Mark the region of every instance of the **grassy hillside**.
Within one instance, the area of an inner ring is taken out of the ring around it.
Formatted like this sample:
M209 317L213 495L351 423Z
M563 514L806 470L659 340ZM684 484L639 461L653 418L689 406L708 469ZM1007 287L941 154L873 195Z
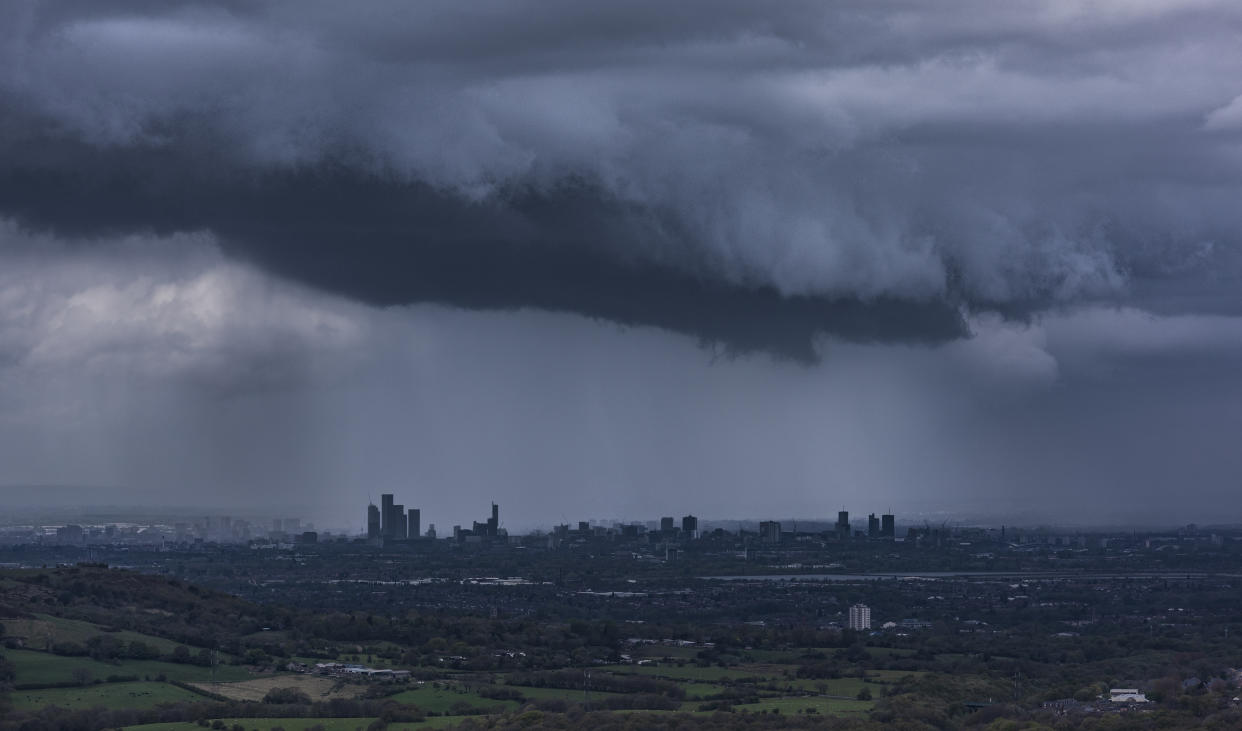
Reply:
M150 660L121 660L114 663L101 662L87 657L67 657L31 650L5 650L4 655L16 668L16 685L65 683L80 680L73 672L84 669L89 675L88 680L104 680L111 676L136 676L141 679L155 679L161 675L167 679L188 682L206 681L212 678L212 668ZM222 681L234 681L247 679L251 675L244 666L219 665L215 670L215 679Z
M52 705L73 709L106 708L149 708L161 703L202 700L201 696L170 684L157 682L131 682L127 683L107 683L76 688L62 688L22 691L16 691L11 695L14 708L30 710Z
M99 624L41 613L37 613L28 618L7 618L3 620L6 637L21 638L27 648L47 649L58 643L73 642L84 645L93 637L104 633L123 643L142 642L164 655L173 652L178 643L165 638L128 630L118 630Z
M220 718L226 729L236 724L248 730L268 731L280 727L286 731L307 731L311 729L323 729L323 731L365 731L375 719L371 718L345 718L323 719L289 718ZM462 719L453 717L438 717L415 723L392 723L387 726L387 731L418 731L443 728L459 723ZM182 723L161 723L140 725L127 727L126 731L202 731L203 727L193 722Z

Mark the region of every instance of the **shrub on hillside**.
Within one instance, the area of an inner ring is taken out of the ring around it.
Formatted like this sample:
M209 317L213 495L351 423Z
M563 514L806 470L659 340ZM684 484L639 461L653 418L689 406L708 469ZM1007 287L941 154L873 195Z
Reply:
M274 688L267 692L263 699L263 703L272 704L304 704L309 705L311 700L307 693L300 689L292 687L279 687Z

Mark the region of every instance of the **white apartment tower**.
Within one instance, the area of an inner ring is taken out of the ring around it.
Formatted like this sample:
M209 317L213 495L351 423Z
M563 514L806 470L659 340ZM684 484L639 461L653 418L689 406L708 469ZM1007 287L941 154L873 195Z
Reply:
M852 630L869 630L871 627L871 611L869 606L860 603L853 605L849 608L848 619L848 628Z

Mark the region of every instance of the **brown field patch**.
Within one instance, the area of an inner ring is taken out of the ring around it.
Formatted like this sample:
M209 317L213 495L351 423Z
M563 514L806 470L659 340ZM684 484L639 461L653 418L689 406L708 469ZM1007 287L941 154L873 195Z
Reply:
M363 692L362 686L343 683L333 679L319 676L296 674L285 674L237 682L217 683L193 683L195 687L224 696L232 700L261 701L267 692L275 688L291 687L299 689L306 693L312 701L320 701L335 698L355 698Z

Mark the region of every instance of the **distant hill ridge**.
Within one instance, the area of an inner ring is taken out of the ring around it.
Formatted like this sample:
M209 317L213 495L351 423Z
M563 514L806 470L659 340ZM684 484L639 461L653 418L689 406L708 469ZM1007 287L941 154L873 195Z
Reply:
M32 619L41 614L92 623L109 629L134 631L182 644L205 648L215 647L228 640L258 630L275 620L279 610L257 606L228 594L187 584L179 580L90 564L50 569L0 570L0 623L7 619Z

